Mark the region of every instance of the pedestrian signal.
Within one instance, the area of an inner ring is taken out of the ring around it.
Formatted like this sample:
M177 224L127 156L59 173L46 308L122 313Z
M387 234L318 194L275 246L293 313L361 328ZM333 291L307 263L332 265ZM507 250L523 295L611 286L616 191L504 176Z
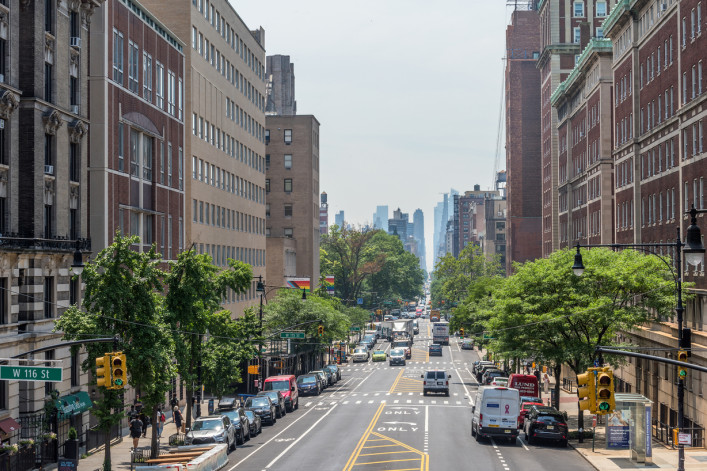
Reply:
M597 384L596 393L597 408L596 413L601 414L607 414L612 412L615 408L613 372L607 367L598 371L596 380Z
M111 356L111 389L123 389L127 384L127 377L126 356L121 352L114 352Z
M579 399L579 407L581 411L587 410L593 412L595 411L596 405L594 378L594 371L586 371L588 372L577 375L577 395Z
M105 356L97 357L95 361L96 361L96 375L97 385L100 387L110 388L110 355L106 353Z
M678 367L678 380L682 380L686 379L687 374L687 370L684 366L680 365ZM681 349L678 353L678 361L685 362L687 362L688 356L687 351Z

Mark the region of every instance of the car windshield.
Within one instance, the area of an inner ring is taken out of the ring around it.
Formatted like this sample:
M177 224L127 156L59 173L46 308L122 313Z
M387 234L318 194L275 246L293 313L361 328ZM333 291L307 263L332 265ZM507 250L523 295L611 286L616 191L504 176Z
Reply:
M391 356L400 356L404 355L404 350L400 349L392 349L390 353Z
M366 353L366 350L362 348L356 348L354 352L355 353Z
M379 351L374 351L374 355L383 355L386 353L383 351L377 350Z
M270 397L273 401L277 401L278 399L278 392L276 391L266 391L259 394L261 395Z
M269 405L267 397L266 397L260 396L262 397L256 397L248 398L245 403L245 407L258 407L265 406Z
M250 421L254 420L255 416L254 412L250 411L245 411L245 414Z
M239 420L239 415L237 411L235 410L229 410L222 413L231 419L232 422L236 422L236 424Z
M211 430L218 431L223 428L223 424L221 420L217 419L212 419L208 420L203 420L195 421L192 428L193 431L204 430Z
M563 416L556 414L539 413L537 417L538 421L549 422L563 422L565 421Z
M316 377L312 376L307 376L305 377L301 376L297 378L297 383L301 383L299 384L306 383L316 383Z
M264 391L270 391L272 390L277 391L285 391L289 390L289 381L285 380L280 380L276 381L264 382Z

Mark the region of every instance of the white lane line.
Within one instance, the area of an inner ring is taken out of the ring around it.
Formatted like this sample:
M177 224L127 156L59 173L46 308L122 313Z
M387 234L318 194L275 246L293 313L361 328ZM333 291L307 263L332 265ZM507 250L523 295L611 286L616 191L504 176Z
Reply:
M361 402L363 401L359 400L355 402L356 405L361 404Z
M334 406L330 409L323 415L303 433L275 458L266 466L266 469L271 467L284 455L292 448L313 429L328 415L334 410L336 406Z

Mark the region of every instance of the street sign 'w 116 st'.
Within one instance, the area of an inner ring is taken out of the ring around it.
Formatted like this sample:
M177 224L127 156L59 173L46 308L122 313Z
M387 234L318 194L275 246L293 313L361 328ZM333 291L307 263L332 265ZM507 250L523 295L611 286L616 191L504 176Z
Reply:
M46 367L24 366L20 366L0 365L0 380L7 380L34 381L58 382L62 381L62 367Z

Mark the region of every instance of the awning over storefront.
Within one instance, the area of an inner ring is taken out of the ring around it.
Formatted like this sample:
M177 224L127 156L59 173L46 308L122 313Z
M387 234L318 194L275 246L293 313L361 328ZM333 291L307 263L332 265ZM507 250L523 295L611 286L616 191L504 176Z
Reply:
M0 421L0 430L5 434L9 435L19 430L20 428L20 424L12 418L7 418Z
M93 405L87 392L79 391L79 392L61 397L57 400L58 415L61 420L83 412L90 409Z

